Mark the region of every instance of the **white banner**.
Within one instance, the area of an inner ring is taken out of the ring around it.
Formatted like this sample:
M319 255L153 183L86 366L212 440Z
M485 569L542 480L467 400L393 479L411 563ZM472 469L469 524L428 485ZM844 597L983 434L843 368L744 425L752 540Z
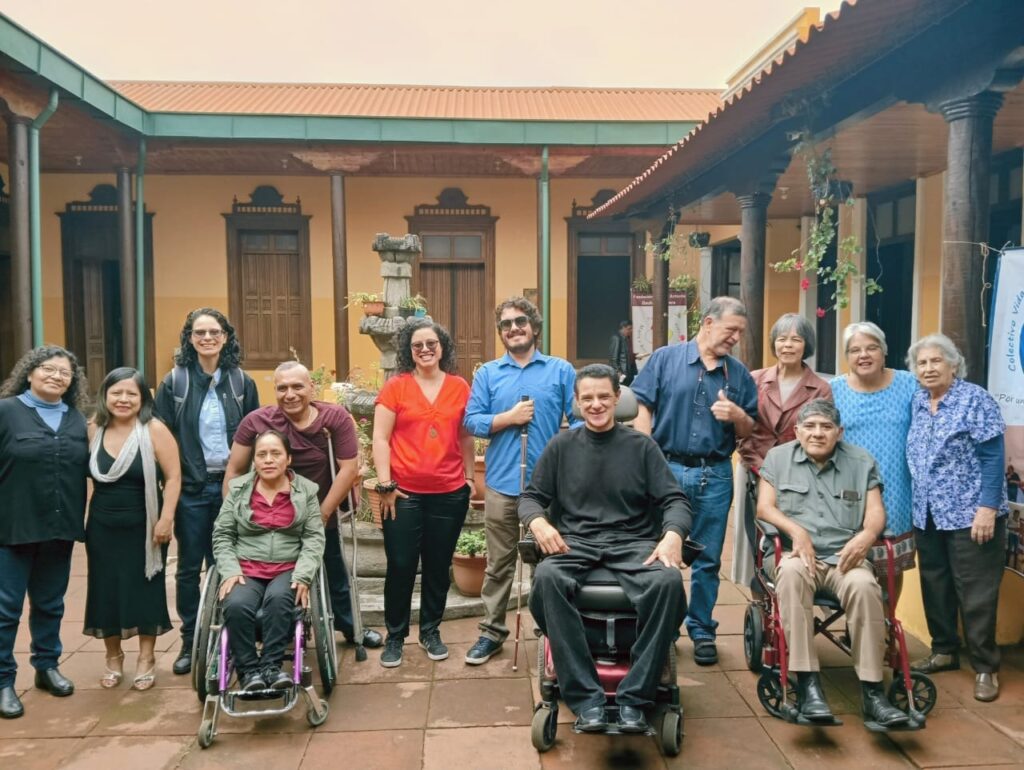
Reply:
M1008 530L1007 566L1024 574L1024 472L1024 247L1005 251L1001 257L992 310L988 386L990 392L1000 406L1007 428L1005 439L1007 489L1011 507Z

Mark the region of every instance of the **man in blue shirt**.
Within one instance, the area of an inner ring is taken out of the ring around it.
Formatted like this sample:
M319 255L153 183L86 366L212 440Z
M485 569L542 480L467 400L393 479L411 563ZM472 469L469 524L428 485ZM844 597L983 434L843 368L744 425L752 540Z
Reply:
M481 595L486 614L480 625L482 635L466 656L466 664L477 665L484 663L499 651L510 632L504 621L514 577L517 545L519 538L518 498L521 493L521 431L527 430L527 483L535 463L549 440L557 434L564 416L574 425L577 421L572 412L575 371L567 361L540 353L536 345L542 329L542 319L537 308L523 297L513 297L501 303L495 312L498 331L506 351L505 355L482 366L475 374L464 422L467 430L478 437L491 439L486 454L485 529L488 561Z
M712 614L718 593L722 550L732 498L732 457L737 439L750 435L757 416L757 389L746 367L730 354L747 327L746 307L735 298L725 296L713 299L705 310L697 337L685 344L657 349L631 386L639 402L639 413L633 427L655 438L692 507L694 524L690 537L706 546L692 566L691 596L685 625L694 644L694 660L702 666L717 663L716 627Z

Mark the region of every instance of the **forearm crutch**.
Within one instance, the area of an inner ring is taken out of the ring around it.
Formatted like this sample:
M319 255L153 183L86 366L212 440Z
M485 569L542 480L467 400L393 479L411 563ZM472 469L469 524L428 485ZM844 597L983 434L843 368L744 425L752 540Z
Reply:
M516 673L518 665L518 653L521 635L521 615L523 580L523 573L524 567L522 557L517 546L516 551L516 575L515 579L517 584L516 617L512 671ZM520 497L525 490L527 465L528 423L524 423L520 429ZM524 539L524 527L520 520L519 527L519 542ZM522 395L520 401L529 401L529 395Z

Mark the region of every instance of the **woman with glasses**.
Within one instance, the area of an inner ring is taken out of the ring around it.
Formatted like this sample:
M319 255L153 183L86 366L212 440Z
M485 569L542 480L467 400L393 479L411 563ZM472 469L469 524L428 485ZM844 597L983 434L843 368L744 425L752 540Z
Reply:
M212 564L212 530L222 503L222 486L234 432L244 416L260 407L256 385L240 368L241 348L233 327L222 313L212 308L201 308L190 312L181 331L175 366L162 381L156 392L155 413L170 428L177 441L181 462L182 484L175 522L175 536L178 542L178 562L176 576L176 605L181 624L182 648L172 667L175 674L190 673L192 644L200 591L199 576L204 564Z
M35 686L59 697L73 694L75 686L57 670L62 650L60 634L74 542L83 540L88 466L88 444L86 422L80 410L87 402L87 383L74 355L62 347L47 344L29 351L17 362L0 390L0 718L19 718L25 710L14 688L17 667L13 652L26 594L29 601L29 623Z
M831 382L834 401L841 414L844 431L843 440L868 450L878 462L883 482L883 499L887 516L886 530L896 537L896 568L900 579L898 590L902 583L902 571L914 567L915 549L912 528L911 478L906 456L907 440L911 419L911 403L917 387L916 377L908 371L885 367L887 348L884 332L873 322L859 322L848 325L843 332L843 343L849 369L848 374L835 377Z
M421 605L419 619L419 643L431 660L446 660L449 651L440 638L439 627L445 609L453 551L468 510L474 458L473 438L462 426L470 389L466 381L455 374L455 348L449 333L438 324L426 320L410 322L397 336L397 374L384 385L377 398L373 435L373 455L378 474L377 490L380 495L387 566L384 596L387 638L380 662L385 668L401 665L404 640L409 632L412 596L418 562L422 561Z

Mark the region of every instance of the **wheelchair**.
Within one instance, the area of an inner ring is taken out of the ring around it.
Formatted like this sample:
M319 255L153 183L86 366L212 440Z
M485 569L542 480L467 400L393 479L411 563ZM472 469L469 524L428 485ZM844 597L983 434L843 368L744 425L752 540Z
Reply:
M744 656L749 671L760 674L757 685L757 696L763 707L773 716L794 724L823 727L842 725L835 716L831 721L810 721L800 715L796 703L795 677L788 669L788 650L772 575L763 564L770 537L774 548L774 558L776 567L782 559L782 539L775 527L758 521L758 545L755 551L755 574L764 594L749 602L744 617ZM908 725L897 728L886 728L871 721L864 724L869 730L877 732L892 730L918 730L925 727L927 714L933 709L937 700L937 688L927 675L910 670L905 633L895 614L896 594L896 550L892 539L887 533L872 549L868 557L877 572L884 567L885 575L881 582L886 630L885 664L893 670L893 677L887 693L890 702L909 716ZM829 592L818 590L814 597L814 633L822 635L847 655L851 654L851 640L846 630L836 631L831 627L845 614L837 598Z
M208 568L202 588L193 646L192 685L203 708L202 718L197 736L200 748L208 748L216 736L219 716L250 718L282 715L290 711L301 698L305 701L307 722L314 727L323 724L328 715L328 702L314 690L311 667L305 661L306 650L312 640L324 696L329 696L336 682L338 669L337 649L334 638L333 614L322 569L318 571L310 588L308 608L295 607L291 655L293 684L289 689L245 692L238 688L228 642L228 634L218 596L220 581L216 566ZM262 609L256 615L256 639L260 638L262 613Z

